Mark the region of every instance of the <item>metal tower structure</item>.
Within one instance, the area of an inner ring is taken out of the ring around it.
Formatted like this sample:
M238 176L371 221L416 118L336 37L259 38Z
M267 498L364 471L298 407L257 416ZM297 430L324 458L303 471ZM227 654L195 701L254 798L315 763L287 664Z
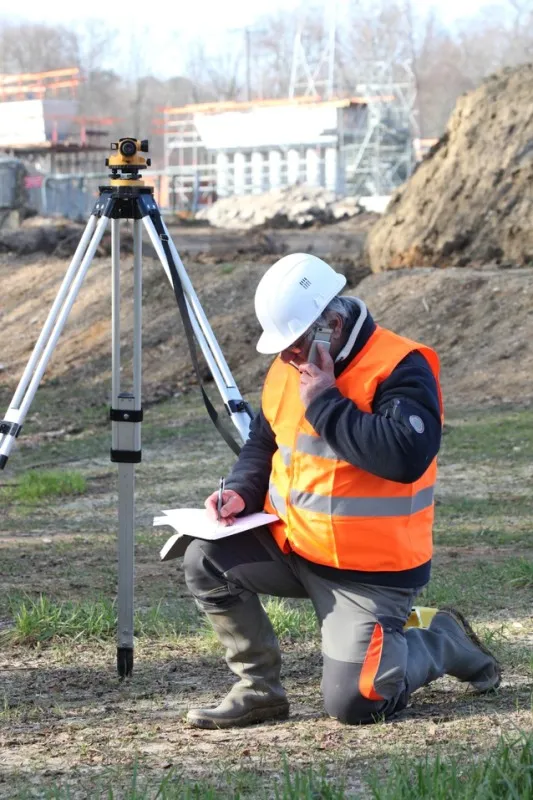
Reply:
M317 53L312 53L310 46L306 52L304 31L301 26L295 36L288 94L290 98L312 96L325 100L337 97L362 97L367 99L364 105L356 106L350 112L351 118L339 120L338 131L338 145L346 193L358 195L388 195L412 173L416 162L415 143L419 141L420 134L417 116L417 93L415 77L411 62L404 60L360 60L350 71L352 78L348 83L340 68L340 64L353 62L353 53L347 54L338 30L339 0L332 0L325 5L323 42Z
M384 195L391 194L397 186L405 181L414 169L416 161L415 143L420 137L416 109L417 94L415 77L410 62L372 61L358 65L358 81L353 92L369 99L358 111L360 119L356 121L356 132L344 141L344 159L347 192L351 194Z
M323 99L330 99L338 95L336 83L336 52L337 34L338 0L331 0L324 6L324 28L326 34L322 49L316 58L311 58L310 53L306 51L303 26L299 26L294 39L292 61L288 95L291 99L298 96L319 96Z

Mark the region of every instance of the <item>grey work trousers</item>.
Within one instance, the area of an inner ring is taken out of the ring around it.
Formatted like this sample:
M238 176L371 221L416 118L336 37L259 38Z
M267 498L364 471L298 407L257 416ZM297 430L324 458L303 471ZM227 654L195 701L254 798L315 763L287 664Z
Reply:
M373 722L405 708L411 689L407 678L410 650L403 628L418 590L373 585L352 581L343 577L336 581L320 576L309 567L309 562L294 553L285 554L280 551L268 530L263 528L215 541L194 540L187 549L184 560L185 577L188 587L201 609L210 614L231 614L231 608L257 594L296 598L311 598L321 629L323 660L322 689L326 713L348 724Z

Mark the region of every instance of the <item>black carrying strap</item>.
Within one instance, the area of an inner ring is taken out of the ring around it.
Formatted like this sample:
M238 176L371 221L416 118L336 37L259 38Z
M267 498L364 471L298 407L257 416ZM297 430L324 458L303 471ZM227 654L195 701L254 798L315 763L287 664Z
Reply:
M235 439L223 424L218 413L212 403L205 390L201 375L196 351L195 338L182 285L169 244L169 238L164 229L160 219L151 215L152 221L160 238L168 264L175 296L182 319L188 343L191 359L199 384L207 411L213 423L222 437L235 454L239 455L242 447ZM243 409L250 413L245 403Z

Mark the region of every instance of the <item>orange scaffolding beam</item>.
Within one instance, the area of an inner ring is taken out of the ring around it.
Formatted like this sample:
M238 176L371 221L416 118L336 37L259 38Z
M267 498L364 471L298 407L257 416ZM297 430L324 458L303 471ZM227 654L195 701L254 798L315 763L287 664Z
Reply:
M79 77L81 71L76 67L57 70L34 73L6 74L0 74L0 85L8 85L14 83L20 84L26 82L41 82L50 79L72 77Z
M390 102L394 100L393 96L378 95L376 96L360 96L345 98L333 98L329 100L324 100L317 96L246 101L226 101L192 104L179 107L167 107L162 110L166 114L211 113L246 110L258 107L271 107L287 105L331 105L337 107L345 107L355 103L364 105L373 102Z
M54 93L59 90L76 88L80 82L80 71L77 67L35 73L7 74L0 74L0 99L23 99L29 95L36 96L40 99L48 92Z

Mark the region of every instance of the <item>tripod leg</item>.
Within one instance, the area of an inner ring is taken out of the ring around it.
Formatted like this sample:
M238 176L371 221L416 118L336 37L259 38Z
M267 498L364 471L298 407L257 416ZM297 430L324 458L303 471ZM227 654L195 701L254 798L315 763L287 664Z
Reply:
M245 409L245 405L213 332L173 242L159 214L152 211L151 215L143 216L143 222L169 280L172 286L173 281L164 248L160 236L167 236L172 259L183 288L192 329L218 389L224 401L229 414L243 441L248 439L251 416ZM157 226L153 223L155 218Z
M134 614L134 533L135 511L134 489L135 485L134 463L118 463L118 512L119 520L118 543L118 616L117 639L117 671L121 678L130 676L133 670L134 650L133 638ZM119 397L117 402L118 410L126 412L133 409L134 397L125 393ZM131 433L125 430L126 436L117 435L118 448L131 446ZM116 422L116 427L123 426L130 430L133 426L125 422Z
M113 326L112 411L112 441L111 460L118 463L118 493L119 497L118 512L119 529L118 538L118 617L117 640L117 670L121 679L132 674L134 659L134 543L135 521L135 464L141 461L141 423L142 417L141 396L142 316L142 224L140 220L134 220L134 296L133 379L133 393L120 392L120 265L119 220L112 220Z
M59 291L18 386L11 404L4 419L0 424L0 469L3 469L19 432L68 316L103 235L109 218L102 216L98 222L96 216L91 216Z

